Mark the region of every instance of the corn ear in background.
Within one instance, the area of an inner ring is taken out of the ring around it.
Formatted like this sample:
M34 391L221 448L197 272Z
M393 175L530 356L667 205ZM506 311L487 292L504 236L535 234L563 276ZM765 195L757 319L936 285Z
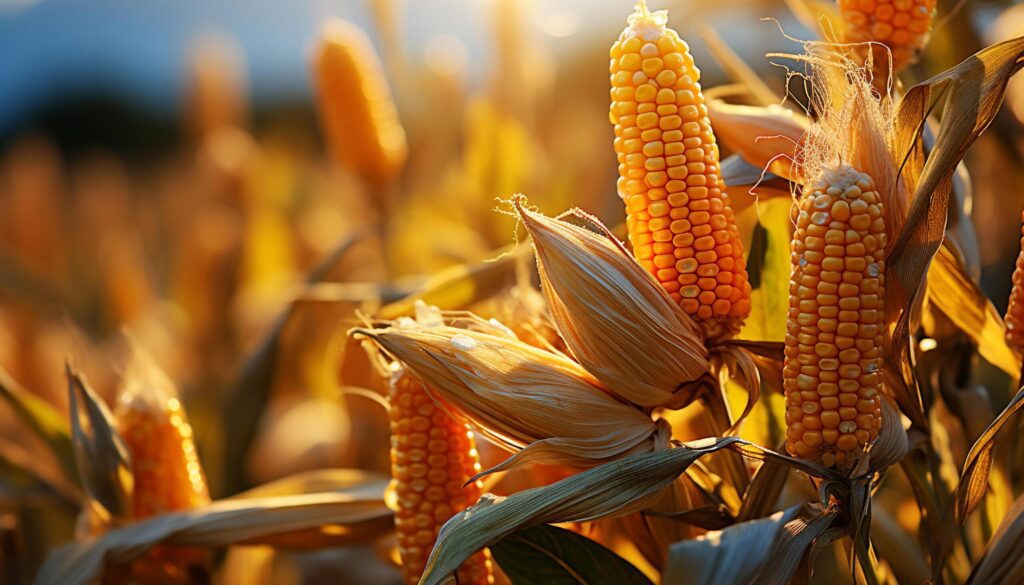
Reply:
M365 33L350 23L335 18L326 24L315 49L313 68L319 114L326 140L335 159L375 185L385 183L394 177L403 165L407 155L406 137L386 82L380 61Z
M418 583L441 526L451 517L476 502L482 493L482 484L479 480L465 484L481 470L473 435L460 423L436 406L421 384L403 371L393 373L389 387L392 472L392 488L396 497L395 522L404 580L407 585ZM484 551L468 559L458 571L459 583L473 585L493 583L489 553Z
M1024 227L1022 227L1022 249L1016 260L1015 268L1012 275L1012 287L1005 317L1006 335L1007 345L1019 352L1024 348ZM1022 222L1024 222L1024 214L1022 214Z
M119 396L115 414L118 430L131 456L134 485L132 501L132 519L139 520L167 513L202 507L211 502L206 480L197 453L192 430L174 385L152 360L136 348ZM189 581L189 568L208 564L209 550L157 546L144 558L132 565L134 576L144 582L172 583Z

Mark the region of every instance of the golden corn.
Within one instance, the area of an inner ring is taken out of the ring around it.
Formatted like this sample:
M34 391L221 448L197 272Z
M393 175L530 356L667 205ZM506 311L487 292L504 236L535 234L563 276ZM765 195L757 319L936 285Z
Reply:
M397 501L395 522L402 564L403 581L408 585L414 585L418 583L441 527L450 517L476 502L483 490L479 481L463 486L480 468L472 434L461 424L436 406L421 384L401 370L392 375L389 392L391 437L392 485ZM466 561L458 571L458 582L467 585L488 584L493 583L489 553L484 551Z
M708 339L719 340L736 334L750 310L750 289L741 244L719 167L719 153L699 83L700 75L686 44L674 30L666 27L664 12L650 13L641 1L627 26L610 50L611 97L610 118L615 130L614 146L619 162L618 192L626 204L628 234L636 258L686 311L700 323Z
M120 401L116 417L118 430L131 456L134 482L132 509L134 519L143 519L171 512L191 509L210 503L210 498L202 468L198 459L191 428L179 400L174 397L158 400L153 397L128 395ZM132 571L138 581L164 583L190 582L189 567L205 565L209 560L209 552L202 549L179 547L157 547L132 565Z
M897 73L913 61L926 42L935 12L936 0L837 0L845 26L842 36L843 43L878 43L871 47L877 82L887 80L888 62L886 47L891 54L893 72Z
M365 33L350 23L335 18L325 26L315 51L313 72L317 93L318 111L329 148L339 163L350 167L367 180L377 185L386 182L398 172L407 157L406 138L386 82L380 61Z
M1024 227L1022 227L1021 251L1016 261L1015 269L1012 276L1012 287L1005 317L1006 339L1008 345L1019 352L1024 351ZM1022 222L1024 222L1024 214L1022 214Z
M878 434L881 426L880 396L882 363L885 235L882 203L870 177L845 164L822 171L815 180L808 183L795 211L796 230L791 249L792 270L783 375L786 400L787 450L795 456L842 468L850 466Z

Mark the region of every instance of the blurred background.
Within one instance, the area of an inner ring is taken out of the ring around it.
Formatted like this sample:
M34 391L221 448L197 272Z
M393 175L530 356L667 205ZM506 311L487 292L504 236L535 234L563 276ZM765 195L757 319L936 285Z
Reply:
M514 220L493 212L497 199L521 192L548 214L578 205L616 226L623 220L608 113L607 50L623 27L634 0L436 0L254 1L0 0L0 368L62 414L68 409L63 363L70 358L111 402L118 389L124 331L130 331L177 383L196 430L197 444L214 498L303 469L345 466L387 472L387 416L374 402L338 392L342 385L380 390L380 380L343 333L364 312L409 291L438 270L491 258L516 237ZM331 157L317 115L313 52L324 23L338 16L363 29L373 42L408 141L408 161L388 184L368 182ZM977 273L994 304L1003 309L1020 232L1023 93L1019 87L1008 93L1010 105L971 153L974 223L980 230ZM709 25L776 91L784 92L787 72L764 58L766 52L801 49L779 31L804 40L815 36L784 0L651 1L651 9L670 9L671 23L690 44L707 88L729 82L703 40ZM48 548L71 537L75 507L41 487L38 499L13 505L3 494L33 486L33 475L7 469L0 486L0 565L14 583L26 578ZM951 66L991 41L1024 33L1024 16L1008 2L941 2L933 42L909 78L920 79ZM13 458L46 451L29 442L4 403L0 406L0 451ZM326 286L304 295L302 281L319 264Z

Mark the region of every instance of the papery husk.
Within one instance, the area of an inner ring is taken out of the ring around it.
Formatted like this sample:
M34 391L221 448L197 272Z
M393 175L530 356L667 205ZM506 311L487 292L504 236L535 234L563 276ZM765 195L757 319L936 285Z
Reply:
M763 106L753 106L730 104L718 99L709 99L707 103L708 115L719 139L732 150L741 154L745 160L761 168L791 180L799 180L798 152L805 133L812 123L805 116L776 104Z
M587 467L630 454L652 451L666 446L670 434L667 424L654 421L641 410L618 400L578 364L565 357L518 341L510 331L499 326L487 333L437 324L426 326L410 322L382 329L354 329L351 334L371 340L404 365L410 373L425 383L429 394L454 417L467 423L472 429L515 455L488 473L532 461Z
M1024 556L1020 553L1024 545L1024 496L1018 498L992 537L984 555L977 563L966 581L966 585L1007 585L1024 582Z
M515 208L533 239L543 289L556 325L571 353L583 367L615 394L638 406L680 408L696 399L699 387L692 384L709 370L707 354L699 328L650 275L607 231L602 235L559 219L555 219L526 209L520 195L514 202Z

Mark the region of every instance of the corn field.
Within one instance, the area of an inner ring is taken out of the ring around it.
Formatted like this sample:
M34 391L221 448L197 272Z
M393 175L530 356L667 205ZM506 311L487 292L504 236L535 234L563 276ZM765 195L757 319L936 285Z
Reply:
M453 20L412 18L444 4L352 0L333 16L318 9L305 54L308 96L289 106L267 106L250 87L244 47L224 31L195 37L181 61L181 93L171 123L134 129L150 150L69 147L65 128L98 113L87 109L0 138L0 583L42 585L135 584L704 585L833 584L1018 585L1024 583L1024 367L1024 75L1024 5L938 0L618 0L584 4L519 0L468 1ZM459 39L468 18L485 53ZM610 13L612 27L573 11ZM129 128L138 121L121 112L106 119Z

